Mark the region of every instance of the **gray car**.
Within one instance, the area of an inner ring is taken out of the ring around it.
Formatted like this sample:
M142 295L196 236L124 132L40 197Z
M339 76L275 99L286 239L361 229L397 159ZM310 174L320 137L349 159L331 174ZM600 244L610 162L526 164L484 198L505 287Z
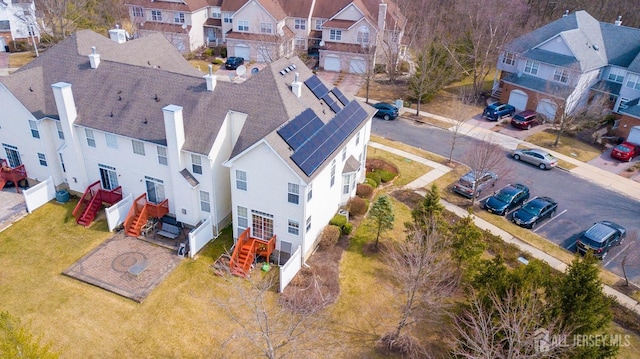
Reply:
M490 171L486 171L477 175L479 178L476 181L476 174L474 171L470 171L459 179L459 181L453 186L452 190L457 193L467 198L472 198L474 194L474 185L475 187L475 194L477 198L483 190L490 186L494 186L498 178L498 175Z
M552 155L546 151L541 149L516 149L512 155L514 159L530 163L544 170L553 168L558 164L558 160Z

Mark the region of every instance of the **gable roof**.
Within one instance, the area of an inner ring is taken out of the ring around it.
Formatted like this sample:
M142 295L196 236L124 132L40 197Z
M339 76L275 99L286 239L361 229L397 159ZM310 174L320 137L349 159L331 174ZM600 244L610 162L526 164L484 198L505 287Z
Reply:
M301 18L305 18L305 19L309 17L311 11L311 7L314 2L313 0L278 0L282 8L286 12L287 16Z
M213 4L210 4L211 0L183 0L179 1L147 0L126 0L125 5L132 5L144 7L150 9L171 10L175 11L192 12L205 8L210 5L213 6Z

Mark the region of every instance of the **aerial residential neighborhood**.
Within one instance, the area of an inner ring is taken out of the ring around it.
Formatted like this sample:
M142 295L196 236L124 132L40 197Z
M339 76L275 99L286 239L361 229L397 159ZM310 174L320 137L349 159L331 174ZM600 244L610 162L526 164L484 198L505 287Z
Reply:
M506 7L505 0L441 4L428 1L358 0L141 0L69 3L63 12L46 1L0 1L0 262L0 357L64 358L69 357L376 357L405 358L447 357L496 358L508 352L530 357L634 358L640 345L640 249L637 245L640 231L640 20L623 5L615 16L592 7L558 10L516 1L511 16L480 22L459 19L487 19L486 13ZM519 338L484 346L484 338ZM505 317L530 325L508 326Z

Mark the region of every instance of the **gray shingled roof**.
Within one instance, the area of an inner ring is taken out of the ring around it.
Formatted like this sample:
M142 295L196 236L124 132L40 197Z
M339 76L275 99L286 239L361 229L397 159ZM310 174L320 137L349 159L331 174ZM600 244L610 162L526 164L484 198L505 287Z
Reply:
M510 83L539 92L547 94L551 96L551 94L557 94L563 96L559 94L565 94L565 96L572 92L572 89L565 85L554 81L548 81L541 78L524 74L519 75L517 74L511 74L502 80L509 83Z
M601 22L601 27L606 49L609 64L629 68L630 71L640 72L640 29L623 26L617 26L611 23Z
M624 113L632 116L638 118L640 118L640 99L635 99L633 100L628 102L627 105L628 107L625 109L620 108L619 111L620 113Z
M540 61L558 66L580 70L580 65L576 58L574 57L561 54L544 50L538 48L534 48L525 52L523 56L529 59Z

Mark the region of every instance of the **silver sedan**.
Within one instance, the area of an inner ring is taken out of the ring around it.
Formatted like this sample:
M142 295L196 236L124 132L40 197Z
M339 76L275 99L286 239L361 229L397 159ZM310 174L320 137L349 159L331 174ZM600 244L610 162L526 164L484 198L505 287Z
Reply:
M554 168L558 163L558 159L546 151L539 149L518 149L513 152L513 157L514 159L530 163L544 170Z

